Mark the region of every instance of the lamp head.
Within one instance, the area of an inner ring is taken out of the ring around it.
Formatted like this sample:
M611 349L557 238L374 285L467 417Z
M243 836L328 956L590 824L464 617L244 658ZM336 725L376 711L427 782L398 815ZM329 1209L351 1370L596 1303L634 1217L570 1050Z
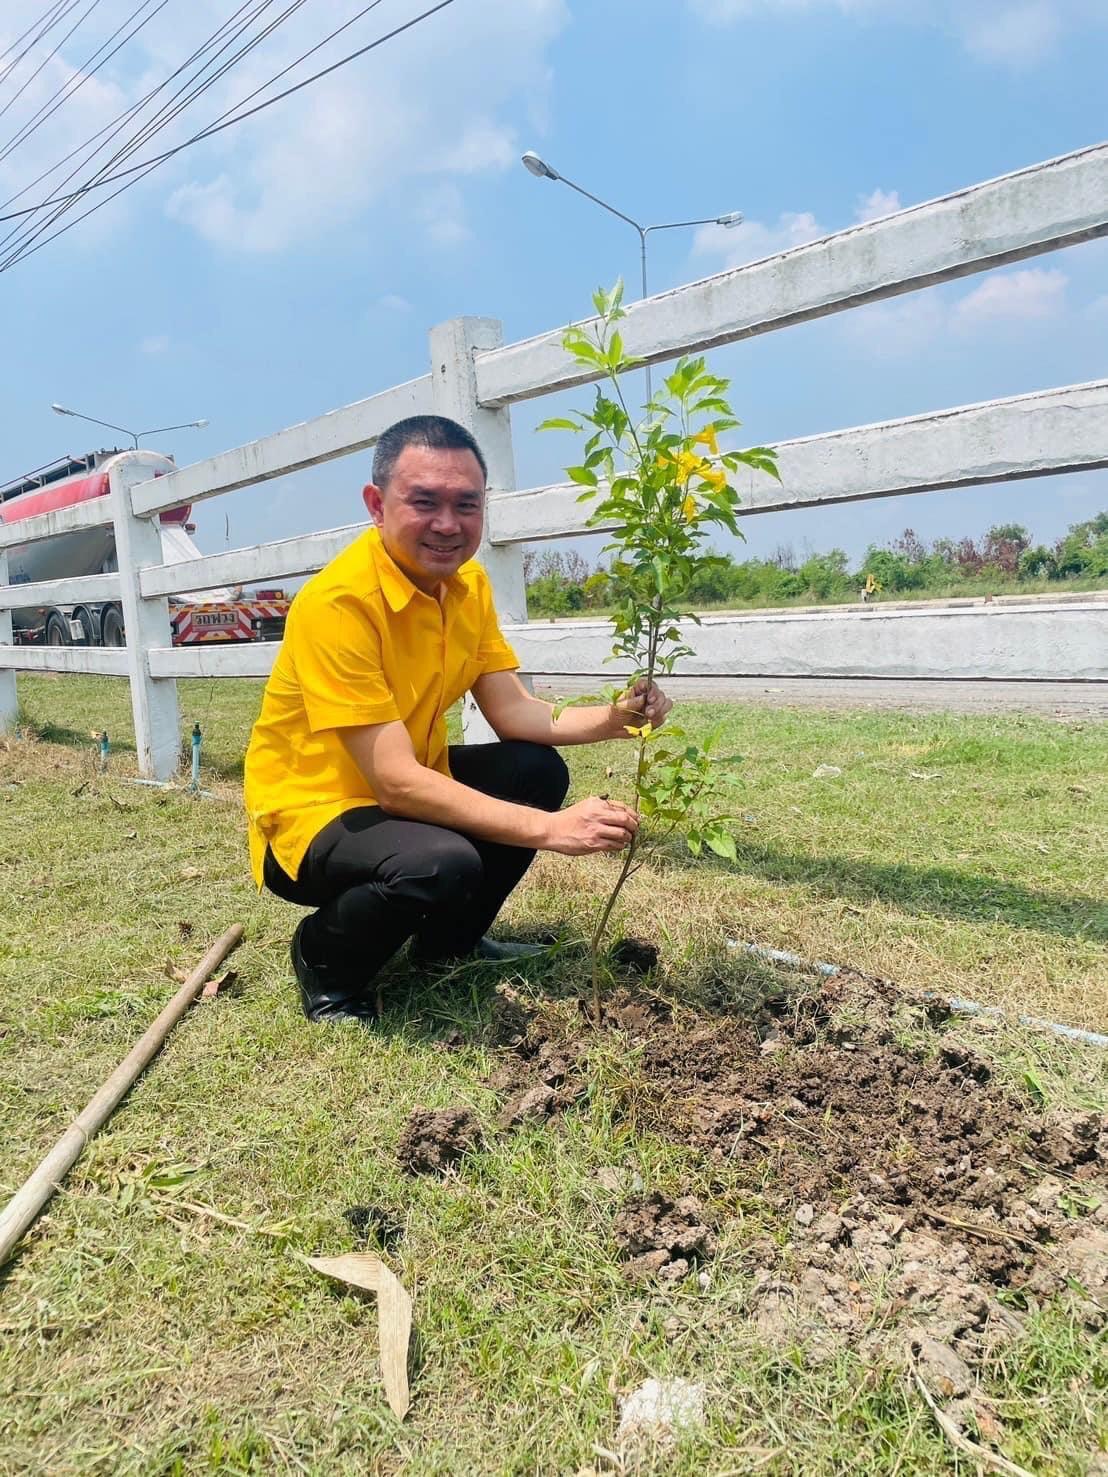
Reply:
M736 227L742 223L744 218L741 212L734 211L724 214L717 218L715 223L725 228L731 228Z
M195 428L200 429L206 428L210 423L207 418L201 418L190 424Z
M72 415L75 413L70 410L57 403L51 403L51 411L60 415Z
M532 151L527 151L522 156L521 161L526 169L537 178L545 178L558 181L559 176L538 154Z

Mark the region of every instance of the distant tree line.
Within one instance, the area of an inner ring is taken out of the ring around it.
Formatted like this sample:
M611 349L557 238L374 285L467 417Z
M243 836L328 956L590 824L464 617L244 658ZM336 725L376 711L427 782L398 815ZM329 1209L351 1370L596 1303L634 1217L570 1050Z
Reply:
M768 606L792 603L843 603L857 600L868 585L869 598L945 596L960 593L1006 593L1062 581L1092 585L1108 580L1108 511L1073 526L1053 546L1033 545L1027 529L1017 523L994 525L980 540L939 538L929 544L909 529L885 546L870 545L861 564L854 570L841 548L797 558L791 546L780 546L766 559L736 560L732 555L719 552L696 578L689 595L700 606ZM611 577L605 566L593 567L576 551L526 552L523 557L530 615L562 616L604 610L611 602Z

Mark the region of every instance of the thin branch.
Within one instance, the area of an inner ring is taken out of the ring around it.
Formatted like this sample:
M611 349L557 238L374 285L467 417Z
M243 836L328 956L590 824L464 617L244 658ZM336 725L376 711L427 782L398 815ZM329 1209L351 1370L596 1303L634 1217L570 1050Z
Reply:
M1010 1477L1034 1477L1033 1473L993 1451L968 1438L948 1415L940 1409L914 1364L911 1370L912 1378L919 1392L932 1414L940 1430L955 1450L989 1470L1006 1474Z

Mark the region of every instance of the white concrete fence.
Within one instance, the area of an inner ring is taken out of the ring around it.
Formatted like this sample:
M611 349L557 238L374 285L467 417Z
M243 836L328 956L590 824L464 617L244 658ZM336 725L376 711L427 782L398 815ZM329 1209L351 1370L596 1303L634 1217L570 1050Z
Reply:
M490 574L502 620L528 674L603 674L611 639L605 622L527 622L521 544L585 533L587 515L567 485L516 491L509 406L590 379L561 348L561 329L505 347L496 321L462 317L431 331L429 375L154 479L164 459L143 451L121 453L109 466L111 496L0 527L0 728L15 720L17 670L98 673L130 679L140 771L161 779L174 773L182 751L175 678L265 676L277 654L274 644L172 647L167 596L314 572L360 531L355 525L166 565L161 552L156 519L163 510L215 497L367 448L395 420L414 413L446 413L474 431L488 459L490 500L481 558ZM633 304L622 327L628 351L653 364L1108 235L1108 145L1099 145L951 194ZM1108 602L1091 598L965 608L790 613L781 611L709 616L686 634L695 652L679 670L689 676L783 676L1108 681ZM782 484L751 474L744 492L744 515L1108 467L1108 379L785 442L778 446ZM10 611L23 605L121 599L128 633L125 650L13 646ZM114 522L120 573L16 585L7 584L7 547ZM478 715L468 713L467 735L479 732Z

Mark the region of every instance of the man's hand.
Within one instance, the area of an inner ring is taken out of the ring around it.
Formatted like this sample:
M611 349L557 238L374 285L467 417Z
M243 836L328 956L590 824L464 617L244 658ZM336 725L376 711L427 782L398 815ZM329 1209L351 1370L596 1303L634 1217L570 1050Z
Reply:
M673 705L658 685L640 677L616 702L615 707L620 717L622 730L629 725L638 727L649 721L654 730L662 726Z
M569 855L584 855L599 852L617 852L629 845L639 825L638 815L620 803L592 797L550 815L550 834L542 849Z

